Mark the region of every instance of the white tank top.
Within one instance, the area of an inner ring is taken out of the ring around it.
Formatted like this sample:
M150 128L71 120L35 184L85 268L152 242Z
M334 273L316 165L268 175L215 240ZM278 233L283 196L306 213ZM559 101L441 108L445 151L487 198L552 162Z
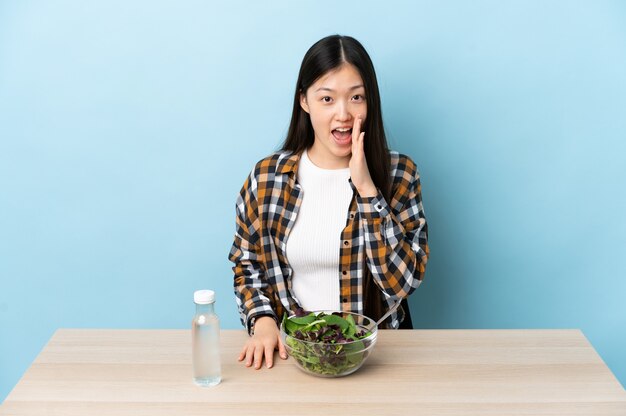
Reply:
M341 233L345 227L349 206L353 196L353 191L348 181L350 174L349 168L329 170L318 167L310 160L305 150L300 159L297 175L297 179L302 188L302 202L295 222L286 243L286 254L289 264L293 270L292 294L305 310L341 310L339 283L340 273L339 269Z

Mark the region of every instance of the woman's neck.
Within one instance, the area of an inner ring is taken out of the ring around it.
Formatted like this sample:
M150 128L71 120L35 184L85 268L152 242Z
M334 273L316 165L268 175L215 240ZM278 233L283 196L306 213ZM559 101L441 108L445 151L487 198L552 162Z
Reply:
M312 163L318 167L324 169L343 169L348 168L351 156L350 154L346 156L339 156L327 153L319 150L314 144L311 148L307 149L307 154Z

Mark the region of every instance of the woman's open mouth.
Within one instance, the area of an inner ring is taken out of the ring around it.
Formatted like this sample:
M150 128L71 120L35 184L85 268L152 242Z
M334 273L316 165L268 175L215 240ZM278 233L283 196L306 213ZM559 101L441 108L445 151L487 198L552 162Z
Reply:
M348 129L335 129L331 132L336 142L340 145L346 145L350 143L351 141L352 133L352 129L350 128Z

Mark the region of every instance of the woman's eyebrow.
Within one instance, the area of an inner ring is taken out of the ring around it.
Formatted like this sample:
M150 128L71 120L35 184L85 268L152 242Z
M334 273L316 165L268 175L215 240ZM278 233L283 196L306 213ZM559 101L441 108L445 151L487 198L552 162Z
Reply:
M317 89L316 92L324 90L325 91L334 92L334 90L326 87L321 87ZM349 91L351 91L360 88L364 87L362 84L361 85L357 85L350 88L349 87Z

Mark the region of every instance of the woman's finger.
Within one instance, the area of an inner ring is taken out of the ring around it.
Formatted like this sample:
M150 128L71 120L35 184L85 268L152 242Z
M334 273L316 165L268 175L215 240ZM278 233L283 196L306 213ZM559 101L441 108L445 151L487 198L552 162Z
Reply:
M270 345L265 345L264 351L265 355L265 360L267 369L272 368L273 364L273 355L274 347Z
M360 161L360 160L364 159L364 144L363 146L364 138L364 132L361 132L358 137L354 140L353 139L352 148L352 156L355 157L356 155L356 160Z
M247 350L247 343L242 349L239 355L238 360L238 361L242 361L245 358Z
M263 358L263 351L264 353L263 345L255 345L254 352L254 363L255 369L260 369L261 367L262 362Z
M361 132L361 128L362 122L361 115L359 115L355 118L352 131L352 141L353 143L358 139Z
M355 120L355 122L353 126L352 139L352 153L353 155L358 152L361 148L359 144L359 143L362 139L364 132L361 132L361 128L362 120L360 114Z
M279 339L278 344L278 348L280 357L283 359L287 359L287 352L285 347L281 339Z
M253 345L248 345L246 353L246 360L245 364L248 368L249 367L252 365L254 356L254 349Z

